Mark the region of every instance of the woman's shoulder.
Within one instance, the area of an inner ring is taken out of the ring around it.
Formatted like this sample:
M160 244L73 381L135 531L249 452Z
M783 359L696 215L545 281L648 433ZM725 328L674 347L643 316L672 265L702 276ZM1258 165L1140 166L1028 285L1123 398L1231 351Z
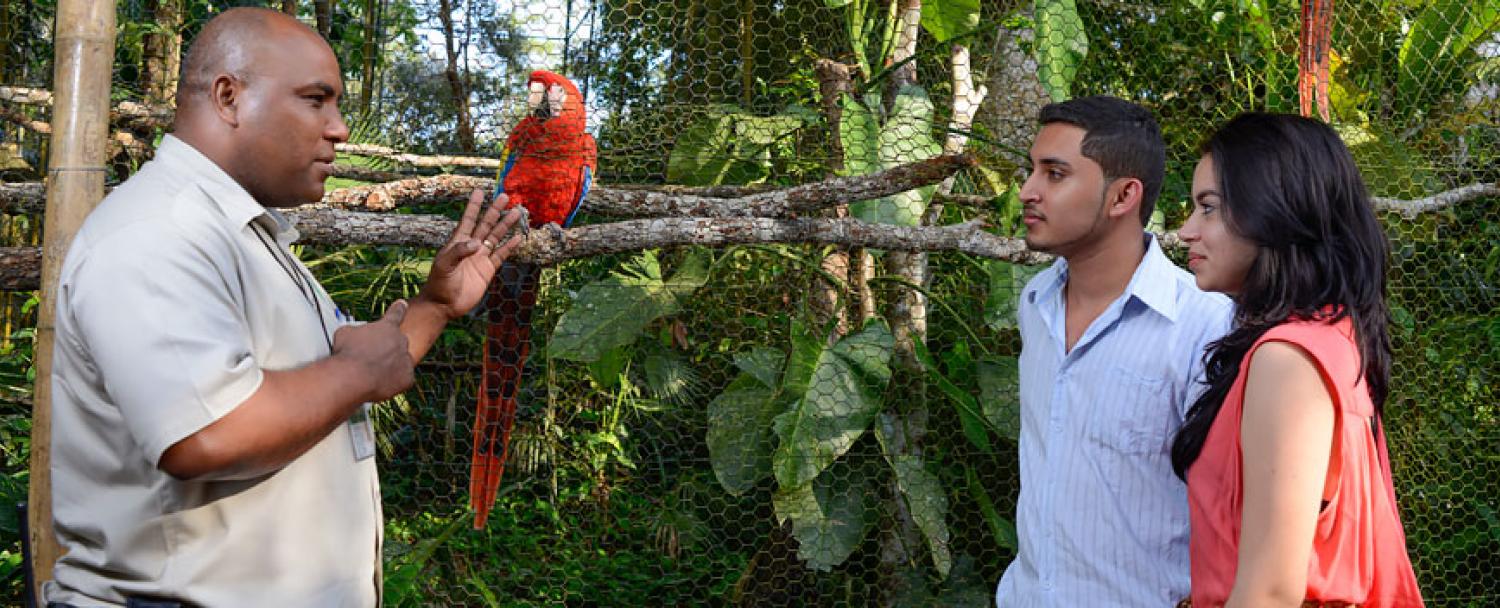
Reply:
M1318 347L1329 346L1341 348L1355 343L1351 319L1347 317L1335 319L1328 316L1290 318L1268 329L1258 340L1257 344L1273 341L1294 343L1308 350Z
M1347 317L1334 320L1328 317L1289 319L1267 330L1257 341L1256 349L1267 342L1289 343L1307 354L1326 376L1338 384L1352 386L1358 383L1362 375L1359 366L1360 357L1351 319Z

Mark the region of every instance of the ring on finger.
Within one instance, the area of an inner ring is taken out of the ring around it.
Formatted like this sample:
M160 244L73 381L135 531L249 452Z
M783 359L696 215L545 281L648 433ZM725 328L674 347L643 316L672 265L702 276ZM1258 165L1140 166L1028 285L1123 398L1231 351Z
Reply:
M482 243L488 250L493 252L497 247L497 245L488 239L483 239Z

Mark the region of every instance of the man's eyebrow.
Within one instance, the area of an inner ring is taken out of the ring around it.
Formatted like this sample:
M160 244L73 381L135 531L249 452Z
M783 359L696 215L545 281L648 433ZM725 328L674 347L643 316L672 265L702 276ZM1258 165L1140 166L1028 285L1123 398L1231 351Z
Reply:
M1042 165L1056 166L1064 168L1071 168L1071 163L1056 157L1044 157L1037 160L1035 164Z
M332 85L321 81L317 81L298 88L299 92L303 91L314 90L327 97L334 97L338 95L337 89Z

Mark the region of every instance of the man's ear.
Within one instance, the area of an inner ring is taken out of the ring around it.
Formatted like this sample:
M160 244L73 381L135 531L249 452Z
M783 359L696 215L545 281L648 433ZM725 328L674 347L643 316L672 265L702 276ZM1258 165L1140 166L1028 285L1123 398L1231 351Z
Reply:
M1139 209L1144 193L1144 186L1140 179L1130 177L1116 179L1107 190L1108 214L1113 220L1128 215L1134 217L1139 215Z
M232 127L237 127L239 123L238 113L245 83L241 80L227 73L221 73L214 78L209 87L209 101L213 110L220 120Z

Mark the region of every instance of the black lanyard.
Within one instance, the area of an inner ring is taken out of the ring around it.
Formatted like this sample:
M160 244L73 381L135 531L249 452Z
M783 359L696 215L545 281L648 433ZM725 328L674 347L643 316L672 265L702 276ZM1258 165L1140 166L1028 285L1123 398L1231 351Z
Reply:
M331 354L333 350L332 339L325 322L320 300L317 295L311 276L305 276L294 261L290 260L290 254L285 252L279 246L273 246L268 231L263 232L263 228L252 221L252 230L260 241L304 297L312 306L322 329L323 336Z

